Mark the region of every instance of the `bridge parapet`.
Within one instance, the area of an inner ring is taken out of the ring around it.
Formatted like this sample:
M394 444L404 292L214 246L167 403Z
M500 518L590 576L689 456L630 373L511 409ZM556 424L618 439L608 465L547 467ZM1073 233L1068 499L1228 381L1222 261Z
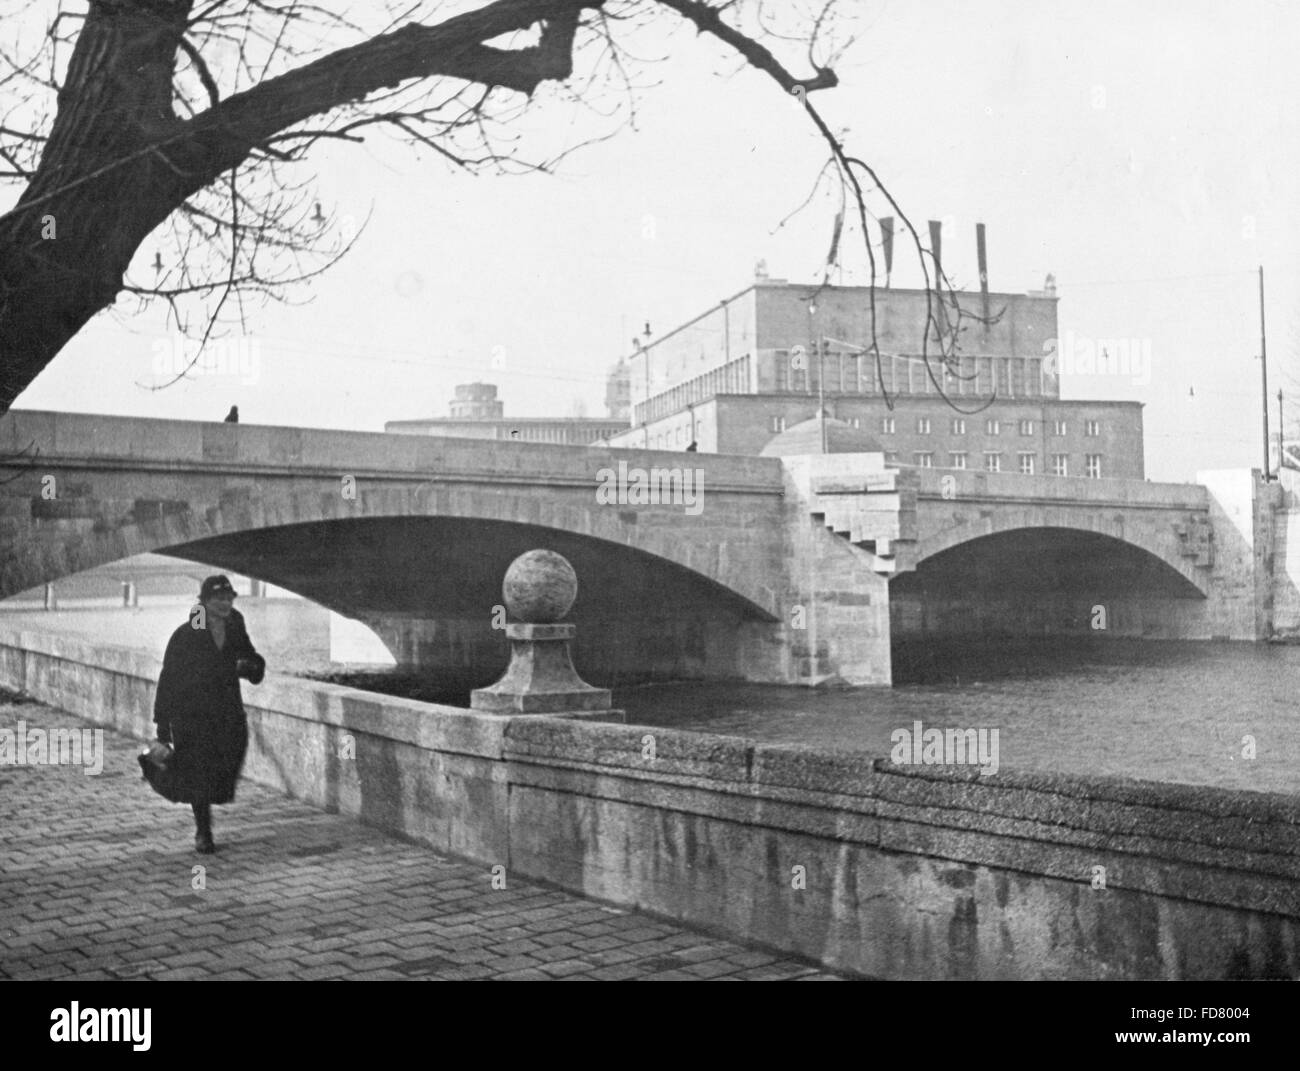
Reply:
M1108 505L1130 508L1147 508L1209 512L1210 498L1208 489L1200 484L1178 483L1160 483L1143 480L1094 478L913 468L908 470L918 478L918 498L948 500L972 498L999 501L1065 501L1071 504Z
M30 410L12 410L0 418L0 457L5 467L153 471L207 471L224 475L359 476L395 482L420 477L438 480L590 487L594 498L600 470L622 462L645 469L689 468L705 472L707 492L757 492L780 496L782 484L780 461L769 458L575 446L258 425L183 421Z

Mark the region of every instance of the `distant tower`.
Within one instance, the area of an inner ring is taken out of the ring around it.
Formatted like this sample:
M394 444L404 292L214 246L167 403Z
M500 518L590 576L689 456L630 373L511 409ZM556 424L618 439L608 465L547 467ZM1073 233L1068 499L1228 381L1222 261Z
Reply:
M482 420L499 419L503 417L503 402L497 400L497 388L494 384L475 382L470 384L456 385L455 390L455 398L450 404L451 419L472 420Z
M611 368L607 376L607 385L605 402L609 419L629 420L631 404L631 366L621 357L618 362Z

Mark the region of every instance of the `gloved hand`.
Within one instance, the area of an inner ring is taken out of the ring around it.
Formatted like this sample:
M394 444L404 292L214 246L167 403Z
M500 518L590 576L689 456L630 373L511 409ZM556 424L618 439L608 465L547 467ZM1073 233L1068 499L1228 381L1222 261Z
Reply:
M255 685L261 683L265 672L265 659L258 655L251 657L241 657L236 660L236 675Z

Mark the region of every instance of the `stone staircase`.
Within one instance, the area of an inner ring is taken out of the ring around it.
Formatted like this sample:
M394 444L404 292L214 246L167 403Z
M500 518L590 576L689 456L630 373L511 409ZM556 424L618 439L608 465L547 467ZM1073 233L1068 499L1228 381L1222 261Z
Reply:
M811 515L822 517L829 529L873 555L872 569L879 574L891 574L912 569L911 555L917 539L916 485L897 470L886 469L849 475L814 476L811 482Z

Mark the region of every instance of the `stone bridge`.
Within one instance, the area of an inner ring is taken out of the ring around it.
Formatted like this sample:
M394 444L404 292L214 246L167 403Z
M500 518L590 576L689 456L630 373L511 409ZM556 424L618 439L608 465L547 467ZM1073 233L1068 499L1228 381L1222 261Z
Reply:
M567 556L580 576L575 664L594 684L699 677L799 683L890 683L890 630L1072 630L1081 606L1107 605L1110 627L1122 634L1255 638L1259 633L1251 575L1255 507L1249 474L1221 474L1208 486L884 469L880 454L778 459L546 445L12 410L0 423L0 597L143 551L163 552L264 579L372 626L401 663L438 669L453 689L491 682L508 659L498 608L503 570L523 550L544 546Z

